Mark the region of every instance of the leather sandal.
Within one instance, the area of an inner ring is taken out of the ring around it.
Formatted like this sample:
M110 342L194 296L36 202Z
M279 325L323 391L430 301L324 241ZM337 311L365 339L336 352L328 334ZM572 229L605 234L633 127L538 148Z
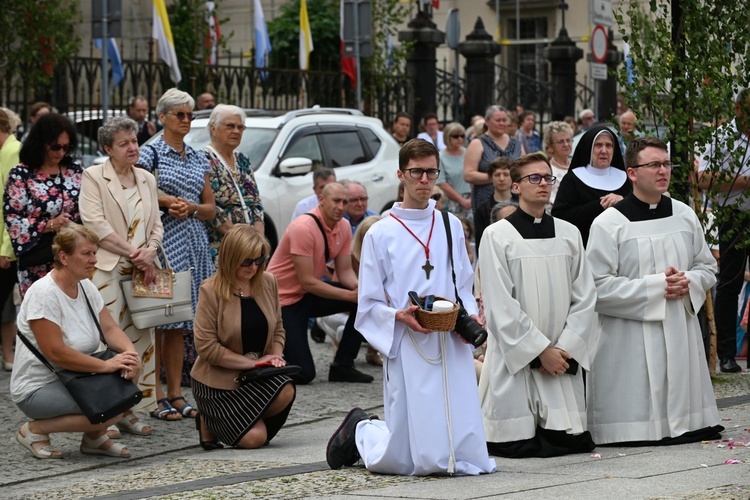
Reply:
M100 448L103 444L110 440L106 433L96 439L92 439L84 434L80 450L82 454L99 455L104 455L119 458L130 458L131 454L124 445L113 441L111 445L107 448Z
M144 423L134 414L131 413L124 416L116 423L116 427L123 432L135 435L146 436L150 436L152 433L152 427Z
M183 396L169 399L169 403L180 413L183 418L196 418L198 414L198 410L193 407L188 403ZM174 403L181 400L185 403L181 407L177 407Z
M45 446L39 449L34 449L33 443L50 441L49 435L36 434L30 431L28 423L24 423L16 436L16 441L30 451L35 458L40 459L59 459L63 458L63 453L59 451L50 450L50 446ZM25 433L25 435L22 434L22 429Z
M169 402L167 398L163 398L158 400L157 401L157 408L149 413L151 417L162 420L169 421L175 421L183 419L180 414Z

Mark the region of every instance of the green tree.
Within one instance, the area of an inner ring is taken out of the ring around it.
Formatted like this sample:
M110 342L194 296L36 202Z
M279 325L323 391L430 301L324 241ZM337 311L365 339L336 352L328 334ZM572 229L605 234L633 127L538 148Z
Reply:
M3 3L3 13L0 17L0 76L3 82L10 82L13 76L21 77L14 81L22 88L27 102L45 95L53 79L56 66L67 61L80 48L81 40L75 33L76 27L81 22L81 15L78 9L78 2L73 0L15 0Z
M619 80L625 100L642 122L652 122L658 130L667 130L665 139L671 142L673 159L685 167L672 172L676 180L696 183L692 168L698 156L710 153L708 146L716 152L716 157L709 159L715 174L719 177L720 150L733 147L733 134L729 133L733 118L734 95L750 83L747 62L750 55L750 30L746 29L750 0L736 0L732 2L705 2L700 0L650 0L646 6L636 0L627 0L616 14L623 40L629 44L634 78L630 79L625 66L620 69ZM733 159L734 171L739 172L744 165L750 166L750 157ZM719 206L713 208L720 224L729 211ZM692 189L679 193L685 202L693 194ZM707 191L707 201L716 195L716 186Z
M327 0L307 0L307 7L314 48L310 55L310 69L314 71L334 71L340 69L339 27L339 3ZM280 15L268 22L267 27L272 48L269 58L269 67L283 69L299 69L299 22L300 0L293 0L281 6Z

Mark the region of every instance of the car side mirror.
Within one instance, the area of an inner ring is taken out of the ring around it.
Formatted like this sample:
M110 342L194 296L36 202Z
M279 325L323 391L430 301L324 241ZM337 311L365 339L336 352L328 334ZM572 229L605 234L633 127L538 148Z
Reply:
M311 171L313 163L311 159L300 157L290 157L292 158L287 158L281 161L278 167L278 174L281 176L294 176L305 175Z

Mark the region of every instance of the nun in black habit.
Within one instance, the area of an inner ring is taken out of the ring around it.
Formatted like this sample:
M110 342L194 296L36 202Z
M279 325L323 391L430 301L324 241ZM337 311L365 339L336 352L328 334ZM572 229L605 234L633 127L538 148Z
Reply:
M632 188L626 173L622 154L615 134L607 125L596 125L587 130L578 143L573 155L569 173L562 180L550 215L574 224L580 231L584 245L586 245L592 221L607 208L615 205L631 192Z

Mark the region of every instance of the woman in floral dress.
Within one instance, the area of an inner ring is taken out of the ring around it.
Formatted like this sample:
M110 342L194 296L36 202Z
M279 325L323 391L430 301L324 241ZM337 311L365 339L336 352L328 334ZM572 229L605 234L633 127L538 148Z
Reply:
M205 154L194 150L183 141L190 129L193 115L194 100L189 94L175 89L169 89L159 99L156 109L159 119L164 125L164 133L158 140L141 149L138 163L156 177L159 192L158 203L164 213L162 219L164 230L163 248L175 273L192 269L192 299L194 312L197 302L199 285L214 273L205 221L214 220L216 209L208 176L210 169ZM188 358L196 358L192 341L192 321L161 326L155 330L155 359L157 368L156 395L159 407L151 416L162 419L173 419L176 413L188 418L195 418L197 412L182 396L181 383L186 343L189 350ZM163 363L166 377L167 393L165 398L161 385L158 370L159 362ZM189 371L193 366L184 366Z
M255 227L260 233L264 235L264 219L263 208L249 158L237 150L242 138L245 127L244 123L246 116L241 108L231 105L220 104L211 112L208 127L212 142L205 149L211 169L210 182L217 208L215 220L207 223L212 256L216 265L220 243L223 236L234 224L247 223Z
M51 244L55 234L72 222L80 223L78 203L82 176L82 167L71 158L77 147L76 131L70 121L57 113L49 113L39 118L32 128L20 152L20 164L11 169L6 182L3 202L5 223L18 261L18 278L22 298L32 283L45 276L52 268L53 258Z

